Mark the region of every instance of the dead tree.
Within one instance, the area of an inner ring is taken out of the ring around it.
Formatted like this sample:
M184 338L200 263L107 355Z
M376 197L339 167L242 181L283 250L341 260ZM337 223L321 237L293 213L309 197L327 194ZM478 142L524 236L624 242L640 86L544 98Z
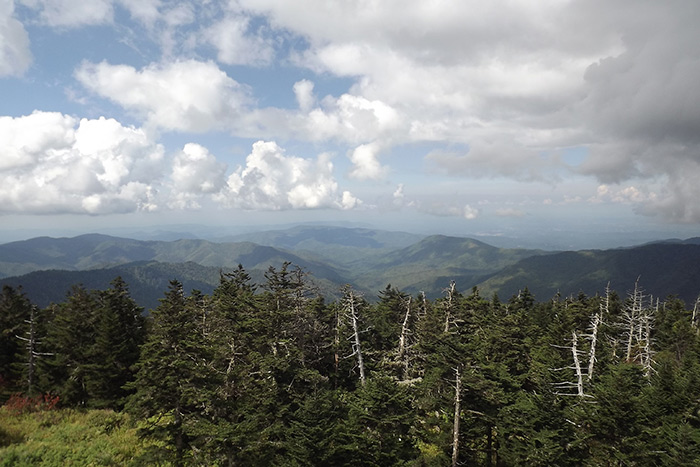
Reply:
M598 330L602 320L601 321L602 309L592 317L591 322L589 328L590 334L587 336L590 340L590 345L588 362L587 381L589 382L592 380L594 372L594 368L596 360L596 349L598 337Z
M454 297L456 290L456 285L455 281L451 281L449 287L444 290L446 294L445 311L445 318L444 331L445 333L449 332L450 325L453 321L453 317L452 314Z
M640 288L637 280L635 283L634 289L629 295L628 303L623 312L622 317L621 325L623 329L623 336L625 340L625 361L632 362L635 356L633 352L635 341L639 342L641 338L640 318L643 310L643 294Z
M459 447L460 423L461 399L461 377L459 367L455 367L455 387L454 408L453 431L452 456L452 467L456 467L458 465Z
M37 351L41 343L40 342L37 335L37 321L38 319L36 306L31 306L29 319L24 321L30 326L25 337L17 335L15 337L25 343L26 355L27 360L25 364L27 368L26 381L27 395L31 395L34 387L34 377L37 357L54 355L51 353L41 352Z
M356 357L358 371L361 385L364 386L366 381L364 364L361 347L358 311L357 312L358 297L351 287L347 287L344 294L343 301L344 308L351 325L353 332L350 338L353 342L352 347L353 352L345 358Z
M584 373L581 366L581 357L583 352L578 347L578 336L574 330L572 334L571 346L553 346L555 347L570 350L572 357L572 364L561 368L552 369L552 371L573 370L575 381L566 381L553 383L556 389L554 394L566 396L577 396L581 398L592 397L584 392ZM571 390L576 390L572 394ZM569 392L560 392L565 390Z
M399 337L398 354L398 359L403 367L403 379L407 381L409 374L408 338L410 331L409 326L409 322L411 314L411 309L412 299L410 295L406 301L406 309L402 323L401 332Z
M652 366L654 353L652 349L652 345L653 341L651 336L656 313L658 313L659 302L657 298L655 309L649 308L644 309L641 317L641 321L639 327L641 329L640 350L639 360L642 366L645 377L649 378L653 370Z

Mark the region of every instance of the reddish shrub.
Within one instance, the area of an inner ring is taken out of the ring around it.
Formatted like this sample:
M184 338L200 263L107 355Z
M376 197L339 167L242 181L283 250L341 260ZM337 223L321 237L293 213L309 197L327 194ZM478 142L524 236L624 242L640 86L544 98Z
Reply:
M45 411L54 409L60 400L59 396L55 396L48 394L39 395L34 397L22 395L18 393L10 396L10 397L4 405L7 410L15 414L20 414L34 412Z

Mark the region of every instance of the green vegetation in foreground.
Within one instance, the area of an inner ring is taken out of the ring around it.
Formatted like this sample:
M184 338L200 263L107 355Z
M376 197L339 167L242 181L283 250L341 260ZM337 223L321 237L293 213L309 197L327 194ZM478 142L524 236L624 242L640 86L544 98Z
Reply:
M154 442L137 437L138 427L128 414L115 412L111 410L89 410L61 409L17 414L3 406L0 410L0 466L55 466L78 465L121 466L152 464L147 458L148 447Z

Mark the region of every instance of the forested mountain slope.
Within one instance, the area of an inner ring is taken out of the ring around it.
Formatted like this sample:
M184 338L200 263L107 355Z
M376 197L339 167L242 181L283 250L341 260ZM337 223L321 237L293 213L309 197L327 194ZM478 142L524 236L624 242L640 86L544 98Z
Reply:
M270 265L278 268L288 262L305 270L325 297L335 299L344 284L351 284L371 300L388 284L412 294L424 291L429 298L439 297L452 280L460 290L468 290L477 285L484 295L496 294L505 299L527 287L539 299L548 299L558 293L567 296L581 292L591 295L602 292L609 281L614 288L627 289L639 278L649 293L662 298L674 293L687 302L694 301L700 291L700 248L696 239L664 241L631 248L569 252L498 248L473 239L437 235L424 238L410 234L363 229L307 226L282 231L264 232L256 235L263 245L246 241L220 243L197 239L170 241L140 241L101 235L85 235L73 238L39 238L0 246L0 284L21 285L30 298L42 305L62 300L72 284L81 283L87 287L102 288L117 274L127 278L135 297L146 309L155 306L168 280L175 278L183 280L186 290L193 288L207 292L218 286L219 271L229 271L242 264L256 281L261 281Z
M326 261L342 267L353 266L368 260L398 249L410 246L421 240L424 236L404 232L388 231L360 228L351 228L328 226L299 226L290 229L259 232L228 237L224 241L238 242L245 241L310 255L321 257Z
M441 466L448 465L503 466L698 465L700 457L700 318L693 308L674 298L656 302L635 285L599 296L554 297L538 301L527 291L505 300L451 287L437 300L386 287L372 304L350 286L334 301L318 298L302 270L288 266L269 270L262 283L253 281L243 267L224 275L213 292L188 294L180 281L170 281L157 308L146 318L122 279L114 279L106 290L89 290L76 286L62 302L41 310L18 291L4 286L0 295L0 455L3 465L166 465Z
M526 258L512 265L507 266L495 275L478 285L483 294L496 293L503 297L509 297L526 287L540 299L550 298L559 293L566 296L583 292L588 295L602 294L607 284L618 290L628 289L639 279L647 293L662 299L669 295L676 295L687 303L694 302L700 293L700 246L690 241L686 243L654 243L633 248L564 252Z
M539 250L511 249L498 248L474 239L434 235L426 238L410 246L368 260L358 266L360 273L357 279L358 284L365 288L371 288L373 284L391 284L410 293L424 291L431 297L437 296L453 279L461 287L469 288L505 267L527 257L546 253Z

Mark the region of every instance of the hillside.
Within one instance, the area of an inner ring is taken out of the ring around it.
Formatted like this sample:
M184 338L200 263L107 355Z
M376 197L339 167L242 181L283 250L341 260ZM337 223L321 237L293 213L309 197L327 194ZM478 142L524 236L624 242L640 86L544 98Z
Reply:
M470 288L501 269L529 256L544 254L541 250L509 249L498 248L473 239L435 235L426 238L412 245L366 261L361 268L362 273L357 276L358 283L365 287L370 287L372 283L388 283L412 293L423 291L430 296L437 296L453 279L461 290Z
M533 256L506 267L497 274L479 284L479 288L486 294L497 292L501 297L509 297L526 287L541 301L560 293L565 296L582 292L588 295L602 294L609 281L611 288L621 292L632 289L637 278L646 293L662 299L669 295L676 295L687 303L693 303L700 292L700 246L692 241L672 243L655 243L632 248L605 250L592 250L556 253L544 256Z
M674 293L687 302L696 300L700 280L700 246L697 239L663 241L624 249L553 252L538 250L498 248L474 239L437 235L424 238L410 234L351 228L305 226L283 231L264 232L251 236L240 236L236 242L214 242L196 239L184 239L173 241L143 241L100 235L87 235L71 238L55 238L43 237L0 245L0 278L0 284L21 285L30 298L40 306L63 300L71 285L80 283L89 288L103 289L119 274L128 283L136 300L147 308L155 306L172 278L183 281L186 290L197 289L207 293L217 286L220 271L243 265L257 283L264 283L264 274L271 265L278 268L287 261L309 272L315 285L324 296L334 300L343 284L351 284L371 301L389 284L411 294L423 291L431 298L438 297L453 279L459 290L466 291L477 285L486 296L497 292L504 299L527 287L539 299L547 299L560 292L564 296L582 292L591 295L602 292L609 281L616 290L627 291L641 275L641 284L648 293L661 297ZM255 238L260 244L245 240Z
M285 230L275 230L227 237L227 241L238 242L253 242L260 245L270 246L317 258L321 258L325 261L340 267L347 267L351 268L364 261L412 245L421 240L424 236L402 232L395 232L358 228L350 228L327 226L299 226Z

